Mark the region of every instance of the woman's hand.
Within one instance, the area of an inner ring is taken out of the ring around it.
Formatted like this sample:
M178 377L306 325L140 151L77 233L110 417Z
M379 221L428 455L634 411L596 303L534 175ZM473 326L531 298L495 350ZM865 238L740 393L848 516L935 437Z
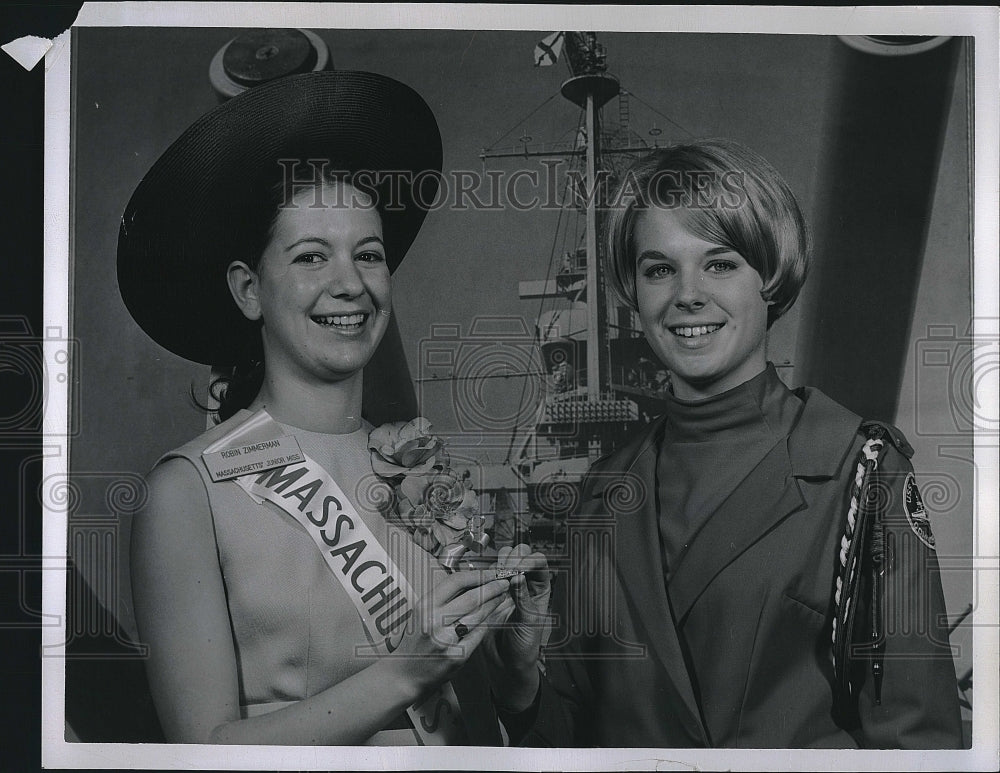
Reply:
M393 656L386 659L398 668L398 677L414 685L418 695L448 679L471 655L493 626L500 624L514 612L515 604L509 592L512 583L507 579L496 579L494 571L466 570L442 576L417 603L414 630L407 632ZM464 627L463 636L459 637L459 624Z
M549 603L551 592L551 575L544 553L532 552L529 546L521 544L513 548L505 547L499 551L497 568L524 572L511 578L511 595L514 601L514 610L501 629L487 639L486 648L493 692L501 708L515 713L526 708L533 702L538 686L538 660L544 637L550 626Z

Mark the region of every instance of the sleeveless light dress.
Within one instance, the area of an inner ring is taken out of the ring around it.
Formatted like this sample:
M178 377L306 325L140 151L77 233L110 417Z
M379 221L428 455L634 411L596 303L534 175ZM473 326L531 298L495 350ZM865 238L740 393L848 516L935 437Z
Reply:
M372 656L357 654L369 642L356 608L322 558L318 548L298 521L269 502L257 503L234 481L212 482L201 457L202 451L251 415L246 409L161 459L186 458L197 469L205 485L211 509L219 563L224 582L238 667L241 717L250 717L273 711L313 695L349 677L374 662ZM287 434L294 435L304 453L322 466L349 497L363 520L407 577L418 599L441 570L435 559L414 543L406 531L385 521L372 502L374 478L367 443L371 426L366 421L360 430L347 434L324 434L282 425ZM418 742L404 714L395 722L366 741L372 745L412 745Z

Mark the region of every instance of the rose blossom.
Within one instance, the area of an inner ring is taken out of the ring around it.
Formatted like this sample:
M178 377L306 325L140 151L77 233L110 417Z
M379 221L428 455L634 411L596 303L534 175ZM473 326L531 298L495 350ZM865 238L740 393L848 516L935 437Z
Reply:
M442 468L446 466L448 458L441 440L431 433L431 425L424 417L418 417L408 422L394 422L385 424L373 430L370 434L368 443L374 472L383 477L392 478L402 475L430 473L435 467Z
M431 425L426 419L419 417L409 422L386 423L369 434L369 446L373 471L391 484L394 492L394 506L385 510L386 517L405 526L417 544L437 557L447 545L454 544L468 531L470 519L480 514L479 499L468 481L458 477L449 466L449 458L440 439L431 433Z

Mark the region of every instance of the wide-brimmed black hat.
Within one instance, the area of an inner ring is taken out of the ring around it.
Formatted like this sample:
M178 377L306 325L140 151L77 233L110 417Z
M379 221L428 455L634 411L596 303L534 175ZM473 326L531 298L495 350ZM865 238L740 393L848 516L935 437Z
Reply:
M200 118L169 147L138 185L123 214L118 243L118 284L126 306L139 326L160 345L188 360L213 365L233 365L239 360L255 327L244 318L230 297L225 269L232 260L253 260L245 251L274 214L273 188L282 181L282 160L314 161L294 167L295 179L308 179L326 161L328 171L365 175L367 181L390 181L387 195L378 195L389 270L394 270L413 241L437 193L442 157L440 134L432 111L416 92L398 81L369 72L327 71L293 75L255 87L231 99ZM415 179L420 187L417 196L409 184Z

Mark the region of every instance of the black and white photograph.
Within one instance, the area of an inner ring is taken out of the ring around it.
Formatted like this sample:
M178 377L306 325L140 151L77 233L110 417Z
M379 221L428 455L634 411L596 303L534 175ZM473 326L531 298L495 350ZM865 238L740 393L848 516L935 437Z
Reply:
M36 346L44 356L45 453L28 464L44 532L41 614L42 764L54 768L379 769L993 769L998 762L997 619L997 42L996 9L818 8L443 5L207 4L91 4L46 53L45 315Z

